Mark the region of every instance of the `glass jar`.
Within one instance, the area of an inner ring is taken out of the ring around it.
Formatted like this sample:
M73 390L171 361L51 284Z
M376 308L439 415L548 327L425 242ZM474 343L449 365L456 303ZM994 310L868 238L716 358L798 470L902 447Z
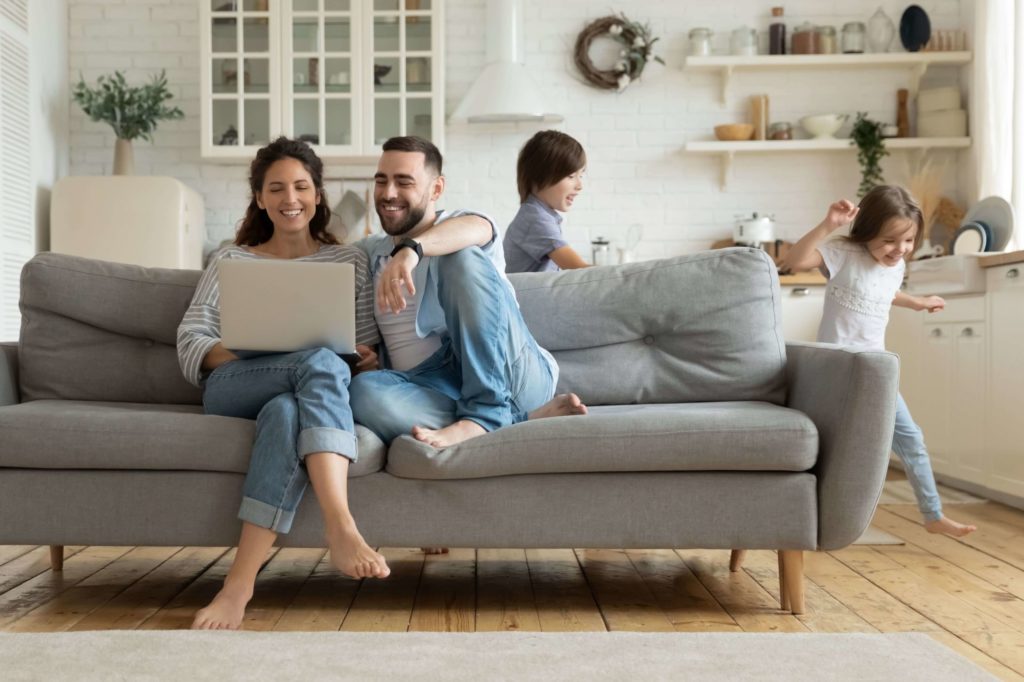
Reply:
M817 40L817 53L824 54L833 54L837 53L837 36L835 28L831 26L816 26Z
M818 50L818 36L815 25L806 22L795 28L792 37L791 54L815 54Z
M757 54L757 34L754 29L743 26L733 31L731 35L731 53L734 55L751 56Z
M694 28L689 33L689 54L692 56L710 56L712 51L711 46L712 31L707 28Z
M777 122L770 125L768 132L768 139L773 140L792 140L792 125L788 122Z
M842 53L863 53L865 50L866 39L865 32L865 24L862 22L851 22L844 24L842 31Z

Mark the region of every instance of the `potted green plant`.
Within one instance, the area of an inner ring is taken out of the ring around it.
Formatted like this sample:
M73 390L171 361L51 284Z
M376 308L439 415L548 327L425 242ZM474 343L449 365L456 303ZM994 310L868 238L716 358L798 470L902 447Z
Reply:
M159 120L183 119L184 114L179 108L165 105L173 96L168 90L165 72L152 76L150 82L141 86L130 86L121 71L115 71L112 76L99 76L95 88L90 87L81 76L73 92L73 98L93 121L109 123L117 137L113 175L131 175L134 169L131 140L140 138L151 141Z
M874 187L884 183L880 162L883 157L888 155L889 151L885 148L884 139L882 133L883 124L868 118L865 112L858 112L851 133L851 139L858 148L858 159L861 169L861 180L858 191L858 197L862 197Z

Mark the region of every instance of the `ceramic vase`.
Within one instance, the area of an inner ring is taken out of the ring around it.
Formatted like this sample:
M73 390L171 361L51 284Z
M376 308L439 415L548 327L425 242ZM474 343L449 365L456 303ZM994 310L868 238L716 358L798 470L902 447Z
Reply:
M113 169L112 175L133 175L134 171L133 148L130 140L118 138L115 144Z
M876 53L884 53L889 51L892 42L895 36L896 30L894 22L888 17L881 6L880 6L868 21L867 26L867 39L870 50Z

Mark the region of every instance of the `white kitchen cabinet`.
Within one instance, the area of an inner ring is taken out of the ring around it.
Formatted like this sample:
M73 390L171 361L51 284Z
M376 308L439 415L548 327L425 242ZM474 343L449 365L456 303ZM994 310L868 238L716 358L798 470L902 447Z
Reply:
M443 2L439 0L201 0L201 147L204 158L229 161L250 160L257 149L280 134L309 141L324 160L359 162L376 158L382 141L396 135L419 135L443 147L444 114L443 71Z
M812 286L781 286L781 309L783 333L785 341L807 341L812 342L816 340L823 309L825 286L814 285Z
M987 450L990 463L989 487L1024 499L1024 263L991 268L987 272L988 311L990 329L988 374L990 378L986 424L988 435Z
M915 421L922 429L935 472L983 486L988 484L988 458L986 454L985 408L987 391L986 362L986 305L984 296L947 297L947 308L939 313L931 314L900 308L892 309L887 336L887 349L900 354L901 368L900 390Z

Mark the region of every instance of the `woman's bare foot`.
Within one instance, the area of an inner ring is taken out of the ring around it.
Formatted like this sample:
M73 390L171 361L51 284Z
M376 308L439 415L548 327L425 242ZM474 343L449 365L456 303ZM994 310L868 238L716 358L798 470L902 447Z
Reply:
M426 554L429 555L436 555L445 554L449 553L449 548L445 547L424 547L420 549Z
M415 439L437 448L445 448L479 436L485 434L486 430L479 424L471 420L463 419L443 428L434 430L416 426L412 428L412 434Z
M943 534L954 537L964 537L977 529L976 525L962 524L946 517L941 518L924 524L925 529L930 533Z
M530 420L560 416L586 415L588 412L587 408L575 393L558 394L550 401L544 405L529 413L528 418Z
M245 607L252 597L252 589L234 588L226 583L211 602L211 603L197 612L190 629L209 630L236 630L240 628L244 615Z
M387 578L391 573L384 557L372 549L354 526L340 525L327 531L327 538L330 551L331 562L341 572L351 577L358 578Z

